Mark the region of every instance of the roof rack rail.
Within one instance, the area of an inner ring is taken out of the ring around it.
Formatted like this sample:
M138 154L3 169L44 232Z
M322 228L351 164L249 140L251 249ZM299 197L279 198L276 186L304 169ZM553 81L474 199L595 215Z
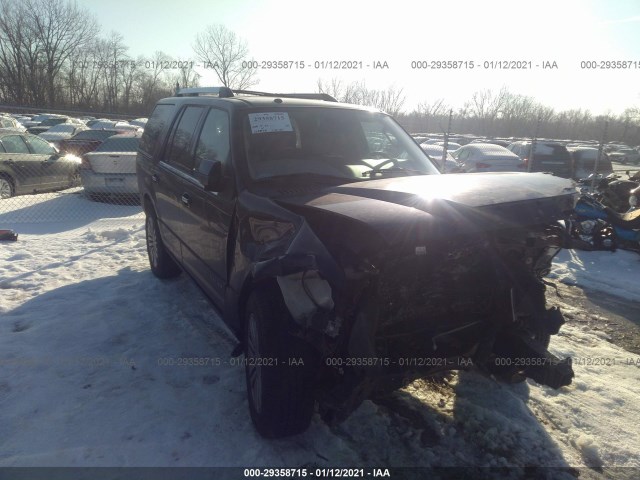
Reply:
M256 91L244 90L231 90L235 94L242 94L260 96L268 96L288 98L292 98L309 99L329 101L334 102L338 102L335 98L325 93L272 93Z
M182 88L176 88L176 96L180 97L191 96L212 95L216 95L221 98L227 98L232 97L236 94L290 98L310 99L337 102L335 98L325 93L272 93L247 90L232 90L227 87L222 86L220 87L204 87Z
M176 96L180 97L189 96L212 95L216 95L222 98L233 97L234 95L233 91L227 87L223 86L219 87L204 87L182 88L176 88Z

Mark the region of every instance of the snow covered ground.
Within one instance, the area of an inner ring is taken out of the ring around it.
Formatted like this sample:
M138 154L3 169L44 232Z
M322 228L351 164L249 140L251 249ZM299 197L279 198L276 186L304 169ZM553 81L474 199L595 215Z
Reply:
M80 195L50 194L24 220L25 211L0 210L0 228L14 228L20 233L19 241L0 243L0 466L364 466L508 466L512 467L557 466L551 478L575 478L573 467L592 467L587 471L597 476L603 467L640 467L640 358L608 342L604 335L578 323L566 324L550 346L555 354L574 357L574 383L557 391L529 382L508 387L473 371L454 373L441 381L418 381L383 403L366 402L344 423L331 429L316 417L307 433L289 439L273 441L261 439L253 430L248 412L243 368L229 364L234 339L197 289L186 277L162 282L151 275L146 257L143 221L138 208L89 202ZM551 275L561 281L640 300L637 284L640 255L622 252L561 252ZM208 366L178 365L181 359L210 359Z

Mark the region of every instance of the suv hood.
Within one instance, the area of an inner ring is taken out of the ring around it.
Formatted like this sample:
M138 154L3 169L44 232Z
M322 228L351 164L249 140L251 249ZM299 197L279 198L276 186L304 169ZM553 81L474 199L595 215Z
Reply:
M407 237L408 230L416 231L408 237L431 238L527 225L550 223L566 217L573 209L578 193L572 181L540 173L481 173L475 174L428 175L373 180L342 185L293 196L282 196L275 199L282 205L305 216L312 224L317 223L319 233L328 229L336 234L349 223L358 223L373 230L390 244L399 242L402 236Z

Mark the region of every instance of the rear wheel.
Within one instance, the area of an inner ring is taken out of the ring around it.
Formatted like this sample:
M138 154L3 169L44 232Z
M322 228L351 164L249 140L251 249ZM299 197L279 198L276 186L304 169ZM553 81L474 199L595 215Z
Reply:
M156 277L164 279L171 278L178 276L181 272L180 268L167 251L162 240L158 226L157 219L154 212L147 212L146 221L145 225L148 256L152 272Z
M308 428L313 413L315 401L313 388L317 366L317 356L308 344L290 334L287 328L290 317L277 286L271 285L254 291L249 297L245 313L245 358L246 380L249 408L252 420L258 432L266 438L278 438L300 433Z
M0 199L11 198L15 193L14 189L13 184L10 179L4 176L0 176Z

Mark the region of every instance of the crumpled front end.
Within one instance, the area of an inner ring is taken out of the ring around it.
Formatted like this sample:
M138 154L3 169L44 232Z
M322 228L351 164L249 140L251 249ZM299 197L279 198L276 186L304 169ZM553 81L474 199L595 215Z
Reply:
M337 418L343 418L364 399L378 391L395 389L417 378L441 371L467 368L473 365L509 381L530 377L541 383L557 388L570 384L573 374L569 361L556 358L547 351L548 337L558 332L563 320L560 311L545 307L545 284L542 278L548 271L552 259L561 248L563 231L559 226L540 226L528 229L508 229L476 236L415 246L411 252L383 252L362 270L351 269L350 295L342 298L346 305L335 307L344 314L343 330L334 345L334 351L327 355L328 381L332 386L323 396L323 404Z

